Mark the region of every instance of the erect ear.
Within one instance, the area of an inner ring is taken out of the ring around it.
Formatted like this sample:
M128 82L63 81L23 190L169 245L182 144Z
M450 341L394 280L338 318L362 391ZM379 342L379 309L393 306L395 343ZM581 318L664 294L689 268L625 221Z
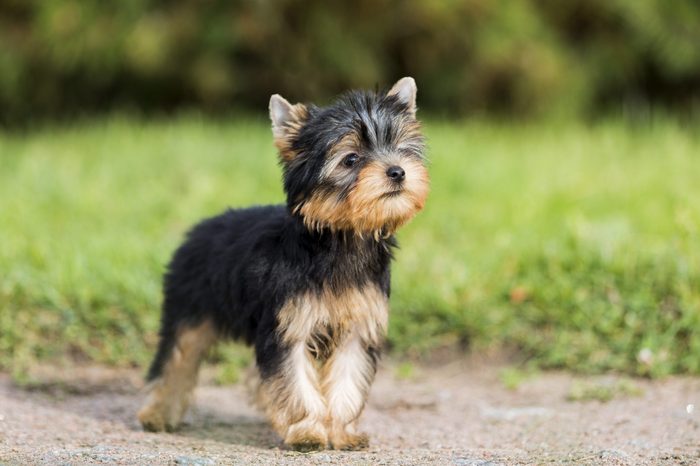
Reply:
M293 105L277 93L271 96L269 104L269 112L272 125L272 130L275 143L280 152L280 156L285 160L293 158L294 154L291 151L291 146L294 138L298 133L308 116L308 112L303 104L297 104Z
M387 95L395 95L399 101L407 105L408 110L412 116L415 116L416 110L416 103L417 87L415 81L412 77L404 77L397 81L388 92Z

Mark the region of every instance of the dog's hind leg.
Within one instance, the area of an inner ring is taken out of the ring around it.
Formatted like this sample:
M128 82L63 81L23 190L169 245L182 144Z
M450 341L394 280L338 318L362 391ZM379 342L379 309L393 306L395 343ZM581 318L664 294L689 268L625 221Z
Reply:
M196 325L181 324L177 329L163 328L159 348L148 377L150 394L146 402L137 415L144 429L151 431L172 431L178 427L188 407L192 392L196 384L200 364L209 349L216 340L217 334L211 320L206 320Z

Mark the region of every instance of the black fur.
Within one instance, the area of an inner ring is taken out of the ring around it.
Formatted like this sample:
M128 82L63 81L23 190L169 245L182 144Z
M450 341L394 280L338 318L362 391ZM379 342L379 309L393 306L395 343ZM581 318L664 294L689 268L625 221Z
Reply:
M177 329L182 325L195 325L210 317L223 336L235 338L255 346L257 364L263 376L274 373L283 351L275 333L276 313L289 298L308 290L320 291L323 286L330 286L334 291L371 282L377 283L388 297L390 290L389 269L394 238L378 240L367 238L363 239L345 232L310 232L299 217L291 214L286 206L278 205L227 211L223 214L203 221L190 231L186 241L175 253L165 278L161 339L157 354L148 374L149 381L157 378L172 350Z

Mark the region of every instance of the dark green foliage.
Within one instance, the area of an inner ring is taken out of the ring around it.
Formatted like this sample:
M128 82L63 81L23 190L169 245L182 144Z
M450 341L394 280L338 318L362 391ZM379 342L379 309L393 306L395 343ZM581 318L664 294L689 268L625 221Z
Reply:
M339 2L284 0L274 2L260 1L186 0L175 2L148 0L101 1L97 0L0 0L0 121L14 122L39 116L72 114L121 107L166 111L179 106L197 106L214 111L263 110L271 93L280 92L294 99L323 100L346 88L387 85L402 75L413 75L419 83L421 107L437 113L456 114L491 113L525 116L544 114L592 114L621 107L634 114L645 113L649 104L665 104L684 111L697 111L700 81L700 4L692 0L665 1L661 0L466 0L443 2L415 0L366 0Z

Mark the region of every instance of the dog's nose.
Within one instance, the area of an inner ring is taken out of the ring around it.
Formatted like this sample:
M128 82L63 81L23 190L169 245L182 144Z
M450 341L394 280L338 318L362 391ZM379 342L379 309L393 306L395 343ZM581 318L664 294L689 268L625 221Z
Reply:
M393 181L398 183L402 182L405 178L405 173L404 169L399 166L392 166L387 169L386 173L389 178Z

